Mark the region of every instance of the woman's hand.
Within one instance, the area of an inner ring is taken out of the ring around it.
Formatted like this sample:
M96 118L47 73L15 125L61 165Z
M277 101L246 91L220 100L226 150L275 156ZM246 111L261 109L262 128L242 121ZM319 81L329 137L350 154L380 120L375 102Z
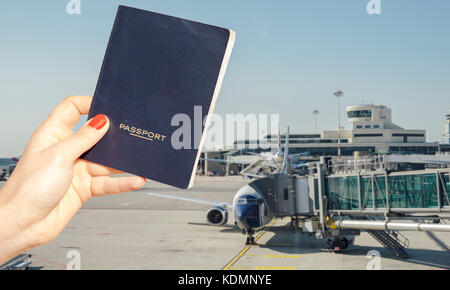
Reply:
M129 177L111 178L111 174L124 173L110 168L79 159L80 155L92 147L102 138L109 128L109 122L106 116L98 115L91 119L76 132L72 131L82 115L88 113L92 100L91 96L73 96L67 98L56 107L47 119L33 134L11 177L0 190L0 265L21 252L33 247L44 244L57 236L80 207L91 197L137 190L143 187L146 179L139 177Z

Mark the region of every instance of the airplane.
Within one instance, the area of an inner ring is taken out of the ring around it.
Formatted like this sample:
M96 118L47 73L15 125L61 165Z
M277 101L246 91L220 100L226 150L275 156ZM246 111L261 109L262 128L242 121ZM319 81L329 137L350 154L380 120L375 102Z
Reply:
M206 200L184 197L148 192L146 193L151 196L167 198L181 200L209 205L213 206L207 211L206 216L207 222L212 225L217 226L225 225L228 221L229 216L228 211L232 211L234 214L235 224L242 232L242 233L247 235L246 245L255 244L255 239L253 235L272 221L275 217L267 209L261 194L248 185L245 185L236 193L231 204L226 202L218 202Z
M233 211L236 226L241 229L242 233L247 235L246 245L255 244L254 233L268 225L275 217L274 213L270 211L264 198L258 191L249 185L244 185L235 195L232 204L225 202L217 202L199 199L161 194L148 192L147 195L175 199L193 202L211 205L214 206L208 210L206 214L207 221L213 225L223 225L227 223L228 219L228 210ZM288 175L289 126L287 132L282 165L280 175Z
M235 195L232 203L212 201L187 197L147 192L149 196L161 197L211 205L212 207L207 211L206 216L207 222L212 225L219 226L226 224L229 216L227 211L232 211L234 215L235 225L241 230L243 234L247 235L246 241L245 245L251 245L255 244L254 234L272 222L275 217L275 212L269 208L267 199L255 188L247 184L239 189ZM289 176L289 165L289 126L287 129L286 139L281 168L281 170L274 175ZM294 228L295 220L291 220L291 227Z

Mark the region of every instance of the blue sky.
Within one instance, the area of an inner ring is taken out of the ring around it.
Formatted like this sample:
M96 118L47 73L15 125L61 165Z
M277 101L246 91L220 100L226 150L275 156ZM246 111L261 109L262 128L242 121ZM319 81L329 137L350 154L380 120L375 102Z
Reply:
M216 109L216 113L279 113L282 127L289 124L292 131L310 132L314 130L313 109L320 109L319 130L337 128L337 102L332 93L339 88L344 91L343 106L365 103L385 104L393 108L393 122L406 128L427 130L428 141L440 141L443 133L444 116L450 108L450 1L430 0L381 0L382 10L381 15L369 15L366 11L367 0L294 0L290 1L246 0L165 0L131 1L81 0L81 15L69 15L66 11L67 0L40 0L32 1L2 1L0 14L0 114L2 121L0 128L0 156L18 155L22 152L29 137L57 103L66 96L77 94L93 94L117 7L121 4L230 28L236 31L237 39Z

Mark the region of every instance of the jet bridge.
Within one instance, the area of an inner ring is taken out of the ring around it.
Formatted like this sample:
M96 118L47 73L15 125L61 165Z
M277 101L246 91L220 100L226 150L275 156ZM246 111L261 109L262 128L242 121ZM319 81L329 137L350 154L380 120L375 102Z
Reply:
M319 162L309 164L309 174L304 176L296 175L276 174L256 180L249 185L262 193L270 210L277 217L319 215L325 216L330 215L380 215L385 216L392 214L431 213L450 212L450 168L442 168L393 172L387 169L384 164L370 163L361 163L353 168L336 165L325 159Z
M417 170L414 164L409 164L402 159L400 165L383 157L356 158L341 159L322 158L320 162L316 162L308 164L308 174L302 175L275 174L257 180L249 184L262 195L270 213L279 218L290 217L293 225L301 221L303 231L314 233L319 237L334 237L359 234L359 230L365 230L398 257L407 257L404 247L408 245L407 239L400 239L401 235L398 231L450 231L450 225L439 222L446 217L439 217L439 213L450 213L450 169L447 165ZM404 222L393 222L392 218L402 218L411 220ZM426 222L414 222L418 217Z
M392 171L389 166L395 166L392 162L386 163L377 159L361 160L350 159L346 160L322 160L327 162L316 163L310 165L310 176L312 188L315 213L320 210L319 204L321 199L326 200L326 208L330 213L341 214L379 214L386 215L394 213L404 214L417 213L431 213L450 212L450 168L439 168L418 170Z

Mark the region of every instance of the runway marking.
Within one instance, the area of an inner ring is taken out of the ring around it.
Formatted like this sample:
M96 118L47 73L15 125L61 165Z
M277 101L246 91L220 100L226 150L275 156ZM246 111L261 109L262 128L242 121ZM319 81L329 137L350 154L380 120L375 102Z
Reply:
M248 245L231 261L222 269L225 270L229 270L230 267L241 257L248 251L251 245ZM255 243L276 221L276 219L273 219L271 223L268 225L266 229L259 233L255 239Z
M294 267L290 267L274 266L257 266L256 265L255 270L296 270L296 268Z
M256 257L273 258L300 258L300 255L274 255L268 254L264 255L252 254L246 254L243 256L248 257Z
M237 266L229 268L229 270L250 270L251 267L249 266Z
M264 255L264 257L269 258L300 258L300 255Z

